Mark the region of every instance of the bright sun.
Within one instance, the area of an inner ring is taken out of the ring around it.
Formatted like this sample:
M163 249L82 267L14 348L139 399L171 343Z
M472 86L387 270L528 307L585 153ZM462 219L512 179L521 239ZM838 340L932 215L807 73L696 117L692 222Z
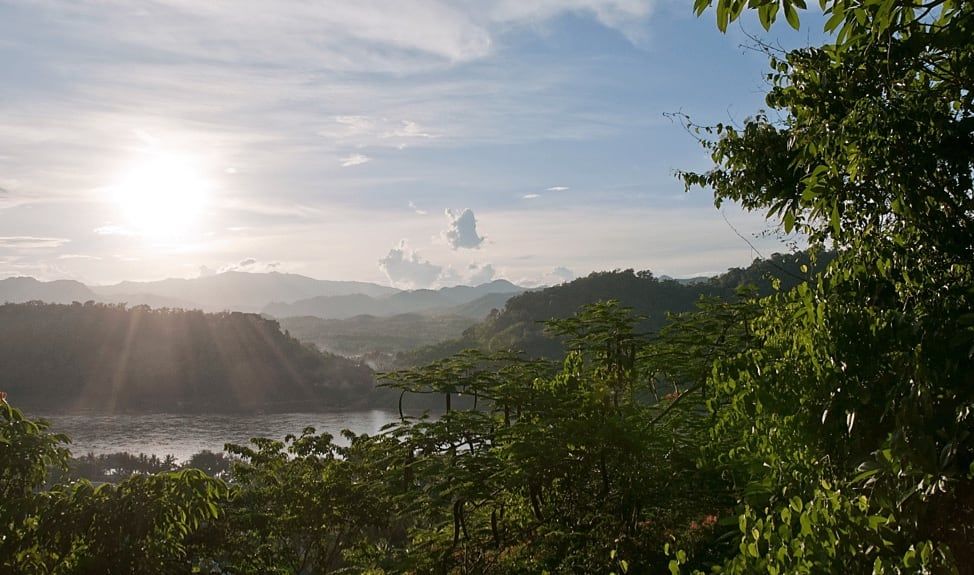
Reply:
M174 238L189 231L201 216L210 188L191 157L172 154L156 153L137 164L123 174L117 185L112 187L112 198L125 222L125 227L139 235L156 238Z

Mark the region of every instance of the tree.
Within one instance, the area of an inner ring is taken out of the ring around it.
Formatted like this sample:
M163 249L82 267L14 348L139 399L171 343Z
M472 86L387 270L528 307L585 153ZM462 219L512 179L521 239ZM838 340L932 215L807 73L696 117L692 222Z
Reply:
M837 257L816 281L770 299L753 329L760 343L744 353L719 359L712 378L717 437L734 437L737 445L719 456L733 472L740 490L740 553L724 566L732 572L950 570L974 562L970 541L974 540L974 203L974 111L971 92L974 69L974 6L970 2L881 0L822 1L833 43L772 56L768 105L776 114L761 113L741 126L692 127L718 139L705 142L716 165L710 172L681 174L687 186L711 187L717 204L730 199L777 220L786 231L803 231L814 246L836 248ZM770 27L780 9L795 28L802 0L763 1L719 0L716 12L721 30L748 8L757 10L763 26ZM712 2L697 0L694 8L701 13Z

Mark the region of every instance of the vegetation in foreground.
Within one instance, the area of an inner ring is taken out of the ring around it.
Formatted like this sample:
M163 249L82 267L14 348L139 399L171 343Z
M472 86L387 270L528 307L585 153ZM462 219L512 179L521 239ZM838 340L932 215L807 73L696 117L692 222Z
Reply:
M549 326L569 343L562 363L469 353L389 377L389 384L405 393L441 394L447 406L460 393L477 398L477 408L451 410L438 420L406 418L377 437L352 436L346 448L310 430L281 442L265 439L227 449L240 459L225 482L193 470L136 477L113 486L80 482L41 489L48 466L64 461L63 441L5 404L0 411L0 562L13 573L163 573L167 572L294 573L360 572L467 573L947 573L970 572L974 563L974 189L973 5L966 1L824 0L833 44L775 56L768 104L777 114L750 119L744 126L703 128L717 167L705 174L684 174L686 184L712 187L718 201L733 199L808 235L814 246L835 247L836 258L810 281L762 298L744 292L732 301L705 301L654 336L634 334L635 317L607 302ZM779 12L796 27L801 0L718 0L718 25L722 28L749 8L769 27Z

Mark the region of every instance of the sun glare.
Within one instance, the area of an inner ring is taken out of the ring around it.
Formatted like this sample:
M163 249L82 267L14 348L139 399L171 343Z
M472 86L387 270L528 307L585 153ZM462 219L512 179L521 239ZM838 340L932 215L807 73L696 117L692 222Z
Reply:
M209 186L198 167L191 157L172 154L157 153L135 165L122 175L117 185L112 187L112 198L124 221L124 226L139 235L156 238L172 238L190 231L202 215L209 191Z

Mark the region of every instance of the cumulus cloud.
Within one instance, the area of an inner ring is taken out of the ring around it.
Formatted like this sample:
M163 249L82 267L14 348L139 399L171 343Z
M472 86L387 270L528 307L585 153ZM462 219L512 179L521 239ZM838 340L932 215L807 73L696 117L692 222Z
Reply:
M0 236L0 248L27 249L33 249L56 248L71 241L65 238L49 237L21 236Z
M519 285L530 287L539 287L556 285L572 281L575 277L575 273L571 270L563 266L558 266L545 273L540 277L536 276L532 277L524 277L516 282Z
M443 232L443 236L453 249L474 249L479 247L483 243L485 238L479 235L476 228L477 222L473 211L468 208L461 211L448 209L444 213L450 221L448 229Z
M558 266L551 271L549 275L562 281L559 282L567 282L571 281L575 279L575 275L573 271L567 268L562 266Z
M254 258L247 258L238 262L225 265L219 268L216 273L235 272L262 273L266 273L274 271L280 267L280 262L262 262ZM200 271L203 276L203 268L210 269L203 266Z
M424 288L430 286L439 279L443 268L423 259L415 252L409 248L406 241L402 240L396 247L392 248L386 256L379 260L379 267L394 285L412 288Z
M468 267L467 271L468 273L466 280L469 285L475 286L492 281L496 275L496 271L491 264L483 264L471 263Z
M370 161L372 159L366 155L360 154L353 154L344 158L340 158L340 162L342 167L351 167L364 164Z

